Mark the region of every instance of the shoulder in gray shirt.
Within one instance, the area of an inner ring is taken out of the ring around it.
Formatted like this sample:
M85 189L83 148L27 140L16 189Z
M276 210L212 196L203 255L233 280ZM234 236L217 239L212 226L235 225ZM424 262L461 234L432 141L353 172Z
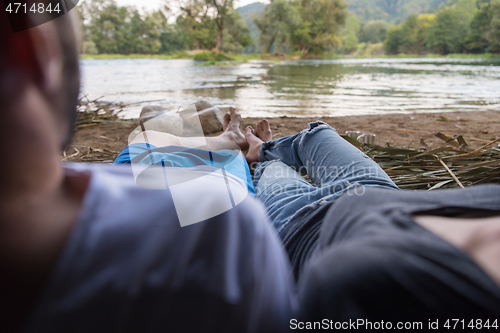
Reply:
M66 165L67 170L74 169L88 171L92 175L79 220L41 297L38 302L25 331L31 332L279 332L286 328L296 306L289 266L283 249L271 228L264 210L257 201L249 197L229 211L204 222L181 228L170 192L166 190L147 190L136 186L130 166ZM216 202L217 198L207 193L204 200Z

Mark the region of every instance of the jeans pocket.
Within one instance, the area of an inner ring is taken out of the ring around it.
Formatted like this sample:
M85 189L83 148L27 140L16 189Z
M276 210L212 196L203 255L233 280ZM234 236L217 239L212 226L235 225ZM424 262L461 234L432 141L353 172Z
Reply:
M322 121L316 121L318 122L313 122L309 123L309 129L305 131L309 132L307 133L312 133L318 130L329 128L335 131L335 129L326 123Z

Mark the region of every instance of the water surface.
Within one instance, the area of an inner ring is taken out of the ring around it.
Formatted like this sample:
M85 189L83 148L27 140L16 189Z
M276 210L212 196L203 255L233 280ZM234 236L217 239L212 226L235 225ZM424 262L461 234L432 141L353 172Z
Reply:
M204 98L215 105L236 106L245 117L310 116L339 116L396 113L492 110L500 110L500 59L411 58L407 59L356 59L285 61L281 62L253 61L238 65L216 66L203 66L201 62L189 60L133 59L95 60L91 59L82 60L82 94L87 94L90 100L104 96L102 100L129 104L136 103L124 109L122 116L129 118L138 117L143 106L148 104L172 106L188 105Z

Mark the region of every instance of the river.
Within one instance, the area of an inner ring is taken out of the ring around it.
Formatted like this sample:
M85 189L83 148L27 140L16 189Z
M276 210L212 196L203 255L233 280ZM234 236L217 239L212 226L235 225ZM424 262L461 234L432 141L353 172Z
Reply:
M131 104L120 113L125 118L134 118L139 116L140 111L144 105L182 106L204 99L216 105L235 106L245 117L314 116L338 116L398 113L493 110L500 110L500 58L484 59L437 58L384 58L380 59L351 59L284 61L279 62L254 60L243 64L233 65L203 66L202 62L190 60L132 59L97 60L87 59L81 61L82 75L82 94L91 100L102 97L102 101Z

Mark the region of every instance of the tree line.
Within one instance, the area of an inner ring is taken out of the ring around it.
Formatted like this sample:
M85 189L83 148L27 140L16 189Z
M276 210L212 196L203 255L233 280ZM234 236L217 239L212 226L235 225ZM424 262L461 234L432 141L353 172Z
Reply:
M398 25L392 26L388 29L384 47L387 54L420 54L433 53L438 54L461 53L500 53L500 0L457 0L434 14L411 15L406 21Z
M234 10L233 0L181 0L171 4L177 8L178 13L174 16L173 10L166 4L160 9L142 14L134 7L124 6L118 6L114 0L86 0L78 9L81 20L81 26L83 33L82 52L88 54L169 54L184 50L195 49L217 50L219 52L239 52L248 45L252 43L248 28L243 22L240 14Z
M240 52L247 46L253 44L249 29L243 22L241 15L234 8L234 0L173 0L170 7L167 3L161 9L141 15L135 7L118 6L114 0L86 0L79 9L84 33L83 54L151 54L172 53L177 51L193 49L215 50L219 52ZM298 51L305 55L328 52L342 44L339 32L348 15L346 0L272 0L265 10L262 16L254 20L260 32L260 45L262 53ZM171 7L175 8L177 12L175 18Z
M328 53L342 44L340 36L340 30L344 25L348 16L347 3L343 0L272 0L265 10L263 15L253 20L260 32L261 53L271 53L274 44L276 52L288 52L292 51L299 52L303 55Z
M500 53L500 0L450 0L430 13L409 16L403 23L390 26L385 20L360 21L353 13L349 13L346 0L272 0L260 16L252 19L260 34L256 43L260 49L260 53L296 53L306 57L328 53L350 54L359 49L361 43L383 45L386 54L469 53ZM79 8L84 35L82 49L85 54L170 54L185 50L199 49L230 53L240 53L248 46L254 44L248 26L244 23L241 15L234 7L234 0L169 0L158 10L141 14L135 7L118 6L114 0L86 0Z
M377 20L383 20L390 24L395 24L404 21L413 13L428 13L433 11L434 9L447 2L449 0L348 0L349 10L363 22L367 22Z

